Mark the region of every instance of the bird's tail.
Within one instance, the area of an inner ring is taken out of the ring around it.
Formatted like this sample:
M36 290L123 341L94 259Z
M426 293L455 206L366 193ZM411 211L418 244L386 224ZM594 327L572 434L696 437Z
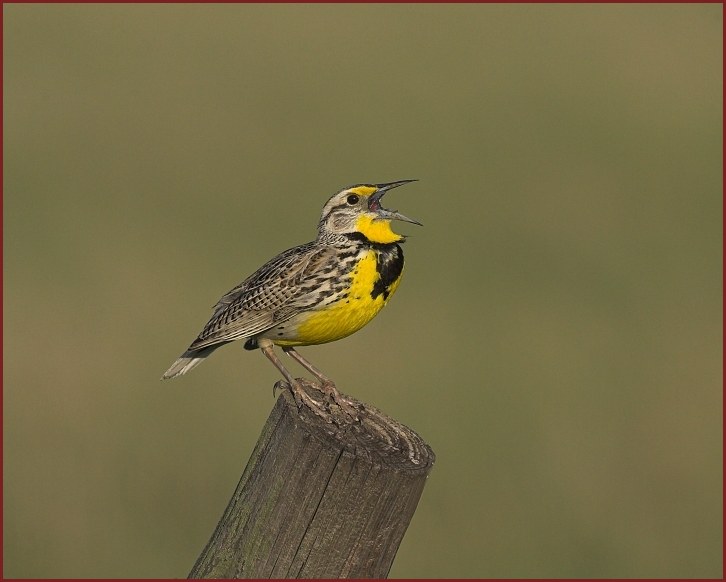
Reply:
M221 345L216 345L198 350L188 350L181 355L162 376L162 379L170 379L185 374L198 365L217 348Z

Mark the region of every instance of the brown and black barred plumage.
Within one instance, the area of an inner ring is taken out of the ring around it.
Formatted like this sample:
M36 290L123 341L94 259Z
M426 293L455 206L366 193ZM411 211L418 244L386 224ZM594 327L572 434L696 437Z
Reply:
M291 377L271 352L272 344L279 345L322 381L333 384L295 351L294 346L318 344L337 340L357 331L377 314L397 288L403 268L404 260L400 244L405 238L391 231L390 220L400 220L416 224L420 223L397 212L384 209L379 202L386 191L412 181L406 180L386 184L353 186L342 190L329 199L322 211L316 240L287 250L273 258L219 300L210 319L199 335L166 372L162 378L172 378L186 373L224 344L243 338L247 350L261 347L290 383Z

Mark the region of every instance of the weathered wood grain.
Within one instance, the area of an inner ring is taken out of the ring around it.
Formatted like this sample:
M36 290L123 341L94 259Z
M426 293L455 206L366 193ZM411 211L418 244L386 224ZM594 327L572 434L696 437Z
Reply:
M322 419L306 408L298 409L289 391L284 390L276 402L238 485L214 533L191 571L189 578L386 578L415 509L434 461L434 452L416 433L372 407L353 400L360 411L360 422L348 423L335 405L328 418ZM315 391L308 391L312 397L319 397Z

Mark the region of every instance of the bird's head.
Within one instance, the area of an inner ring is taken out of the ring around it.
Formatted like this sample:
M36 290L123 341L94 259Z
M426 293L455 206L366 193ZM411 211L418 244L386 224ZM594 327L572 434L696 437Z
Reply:
M330 198L323 209L318 229L319 233L319 239L333 236L348 235L361 236L371 242L384 244L402 241L404 237L394 232L391 227L391 220L399 220L419 225L422 224L394 210L388 210L381 205L381 199L387 191L415 180L402 180L394 182L374 185L368 184L360 184L343 189Z

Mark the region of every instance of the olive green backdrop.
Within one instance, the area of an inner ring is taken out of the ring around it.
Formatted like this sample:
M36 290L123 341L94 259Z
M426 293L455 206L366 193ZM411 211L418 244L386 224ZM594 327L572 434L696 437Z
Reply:
M721 577L722 341L722 5L163 5L4 5L4 574L11 577L185 577L229 499L273 403L271 388L279 374L261 355L228 345L188 376L163 384L158 378L197 334L217 299L275 253L313 238L321 206L336 189L358 182L421 179L390 194L386 204L424 222L423 228L405 224L407 268L401 287L383 314L361 333L338 343L300 350L336 379L341 389L378 407L419 431L439 457L390 575L397 577Z

